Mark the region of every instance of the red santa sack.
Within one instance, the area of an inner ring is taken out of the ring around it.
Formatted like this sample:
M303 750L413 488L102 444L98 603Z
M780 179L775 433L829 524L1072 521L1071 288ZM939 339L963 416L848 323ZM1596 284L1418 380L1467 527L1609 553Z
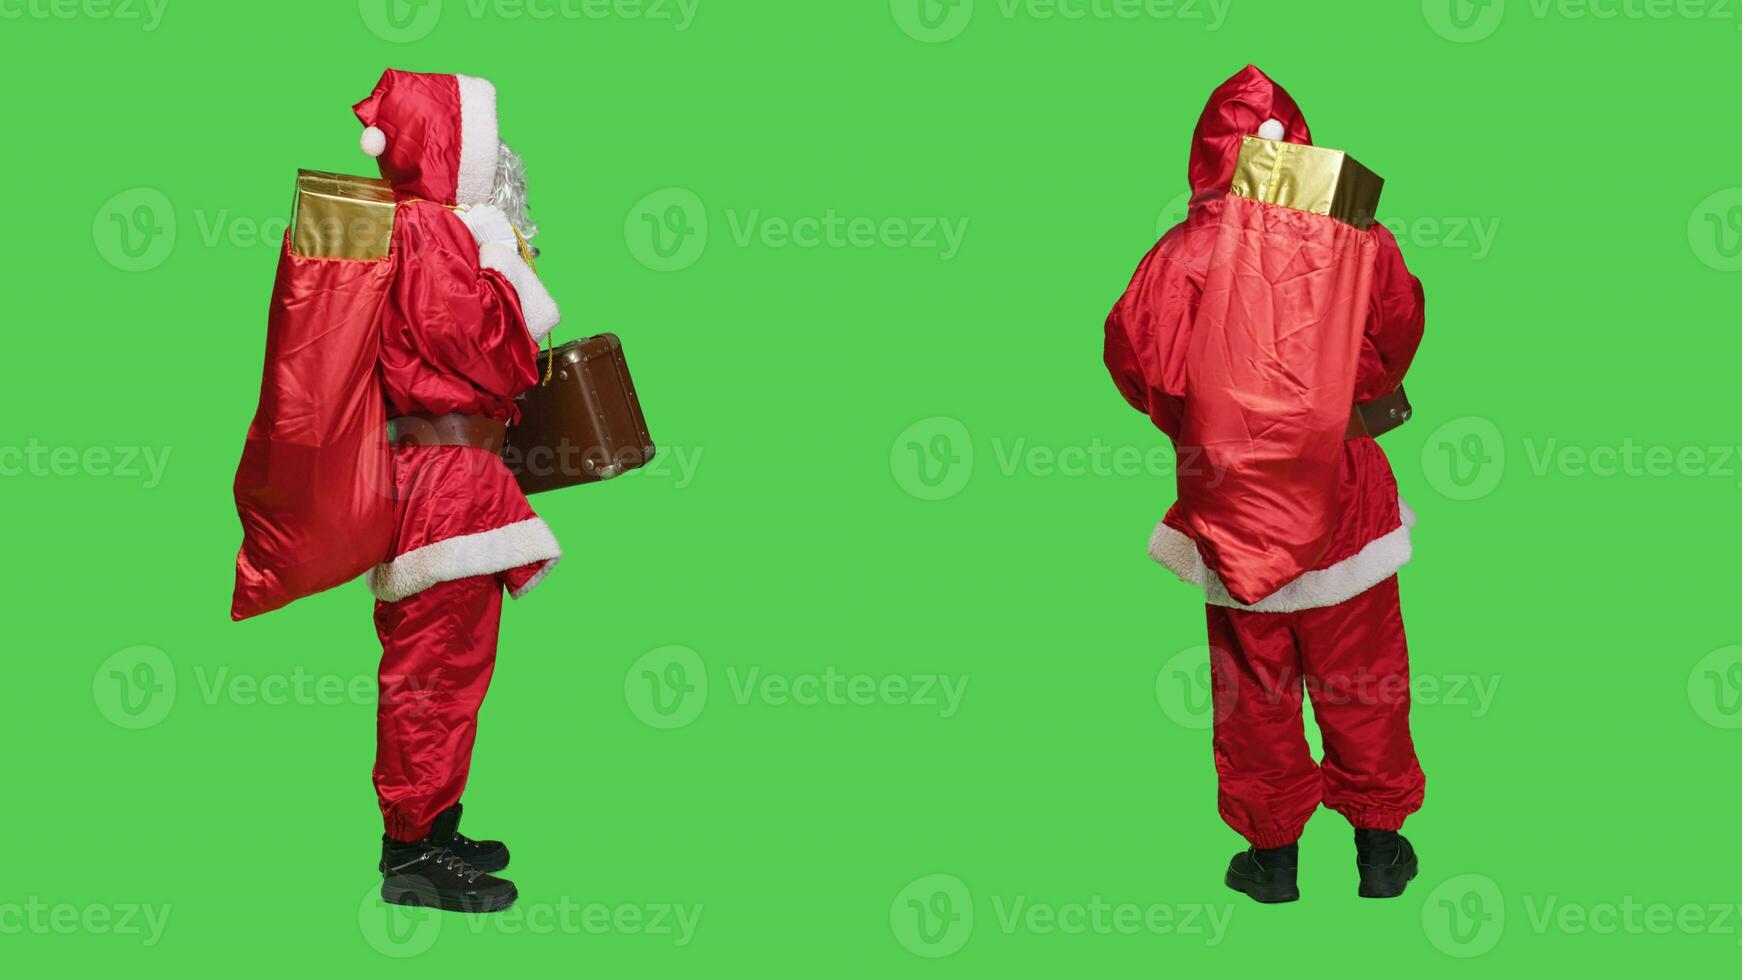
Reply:
M1255 604L1319 563L1337 526L1339 466L1352 405L1376 253L1374 235L1333 218L1229 195L1225 200L1184 365L1187 394L1180 444L1201 452L1208 472L1179 480L1180 501L1198 545L1237 601Z
M393 526L385 405L379 382L377 361L383 309L393 277L393 255L379 260L312 258L295 254L287 231L271 301L260 398L235 479L234 496L245 535L237 562L231 619L243 620L354 579L387 557Z

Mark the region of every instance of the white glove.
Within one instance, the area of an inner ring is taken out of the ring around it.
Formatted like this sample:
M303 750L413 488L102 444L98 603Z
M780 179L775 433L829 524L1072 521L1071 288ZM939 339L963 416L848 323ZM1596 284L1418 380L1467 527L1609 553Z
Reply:
M456 213L469 229L480 248L490 243L504 243L518 248L519 240L511 223L500 209L488 204L472 207Z

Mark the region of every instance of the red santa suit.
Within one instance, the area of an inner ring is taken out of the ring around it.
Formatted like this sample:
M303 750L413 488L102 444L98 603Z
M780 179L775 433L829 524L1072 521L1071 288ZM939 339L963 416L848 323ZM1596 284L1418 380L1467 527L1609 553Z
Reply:
M393 528L389 556L368 575L382 649L375 783L388 834L405 841L426 837L435 816L457 802L466 782L477 714L493 670L503 590L518 599L540 582L562 555L554 535L533 510L499 455L486 449L459 445L398 445L392 448ZM399 203L393 233L393 277L382 319L380 373L389 416L461 413L516 422L515 395L537 384L536 349L558 320L558 310L511 240L477 240L459 208L483 206L494 187L499 148L494 87L482 78L388 70L355 112L365 126L364 149L374 154Z
M1347 438L1330 458L1319 511L1325 533L1303 537L1281 522L1300 503L1282 488L1240 485L1239 492L1261 498L1226 515L1227 487L1201 447L1182 444L1189 413L1226 412L1226 405L1192 397L1192 359L1206 348L1191 345L1219 235L1267 206L1228 197L1242 140L1268 124L1266 136L1310 145L1310 130L1292 98L1258 69L1249 65L1215 91L1198 122L1190 157L1191 198L1187 220L1168 231L1146 256L1106 322L1105 362L1122 395L1176 442L1180 498L1154 530L1150 556L1205 594L1216 705L1213 736L1221 813L1228 824L1261 849L1293 843L1320 802L1344 814L1358 828L1395 830L1422 802L1424 781L1408 730L1408 660L1395 574L1409 558L1413 515L1400 498L1386 455L1373 438ZM1373 225L1360 251L1372 259L1363 330L1355 341L1353 403L1389 394L1399 386L1423 335L1424 309L1421 285L1407 270L1394 238L1382 225ZM1276 344L1258 353L1228 349L1242 340L1216 337L1215 355L1244 368L1278 366L1288 381L1315 367L1310 335L1304 353L1283 346L1300 343L1299 324L1275 323ZM1293 577L1260 595L1232 596L1225 580L1264 581L1259 555L1278 540L1295 546ZM1252 431L1252 440L1284 441L1299 414L1255 396L1238 411L1268 416L1279 432ZM1311 693L1325 758L1316 763L1305 740L1301 712L1303 686ZM1285 304L1269 305L1281 292L1273 284L1256 308L1273 309L1278 322L1288 320ZM1298 543L1307 542L1315 553L1301 559Z

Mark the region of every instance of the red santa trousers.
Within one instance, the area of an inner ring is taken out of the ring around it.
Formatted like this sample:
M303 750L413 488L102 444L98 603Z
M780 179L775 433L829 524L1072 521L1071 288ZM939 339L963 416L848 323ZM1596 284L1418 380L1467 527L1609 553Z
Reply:
M397 602L376 602L374 618L383 649L379 673L376 758L373 779L388 836L409 842L427 837L436 815L459 801L468 777L479 710L493 674L504 588L519 588L542 567L535 565L491 575L473 576L439 583Z
M1219 784L1219 811L1226 822L1257 848L1279 847L1298 840L1308 819L1321 803L1345 816L1356 828L1396 830L1423 802L1425 778L1417 760L1409 728L1410 689L1408 655L1395 575L1336 605L1279 613L1264 613L1214 605L1207 606L1212 684L1215 696L1213 745ZM1325 753L1322 762L1315 762L1305 737L1302 711L1303 692L1309 695Z

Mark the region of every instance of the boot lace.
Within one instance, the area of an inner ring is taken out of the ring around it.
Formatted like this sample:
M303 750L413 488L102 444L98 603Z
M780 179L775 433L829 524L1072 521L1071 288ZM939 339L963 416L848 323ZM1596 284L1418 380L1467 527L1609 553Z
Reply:
M435 863L465 878L468 883L474 883L483 872L466 863L463 858L448 847L444 846L429 850L424 856L425 860Z

